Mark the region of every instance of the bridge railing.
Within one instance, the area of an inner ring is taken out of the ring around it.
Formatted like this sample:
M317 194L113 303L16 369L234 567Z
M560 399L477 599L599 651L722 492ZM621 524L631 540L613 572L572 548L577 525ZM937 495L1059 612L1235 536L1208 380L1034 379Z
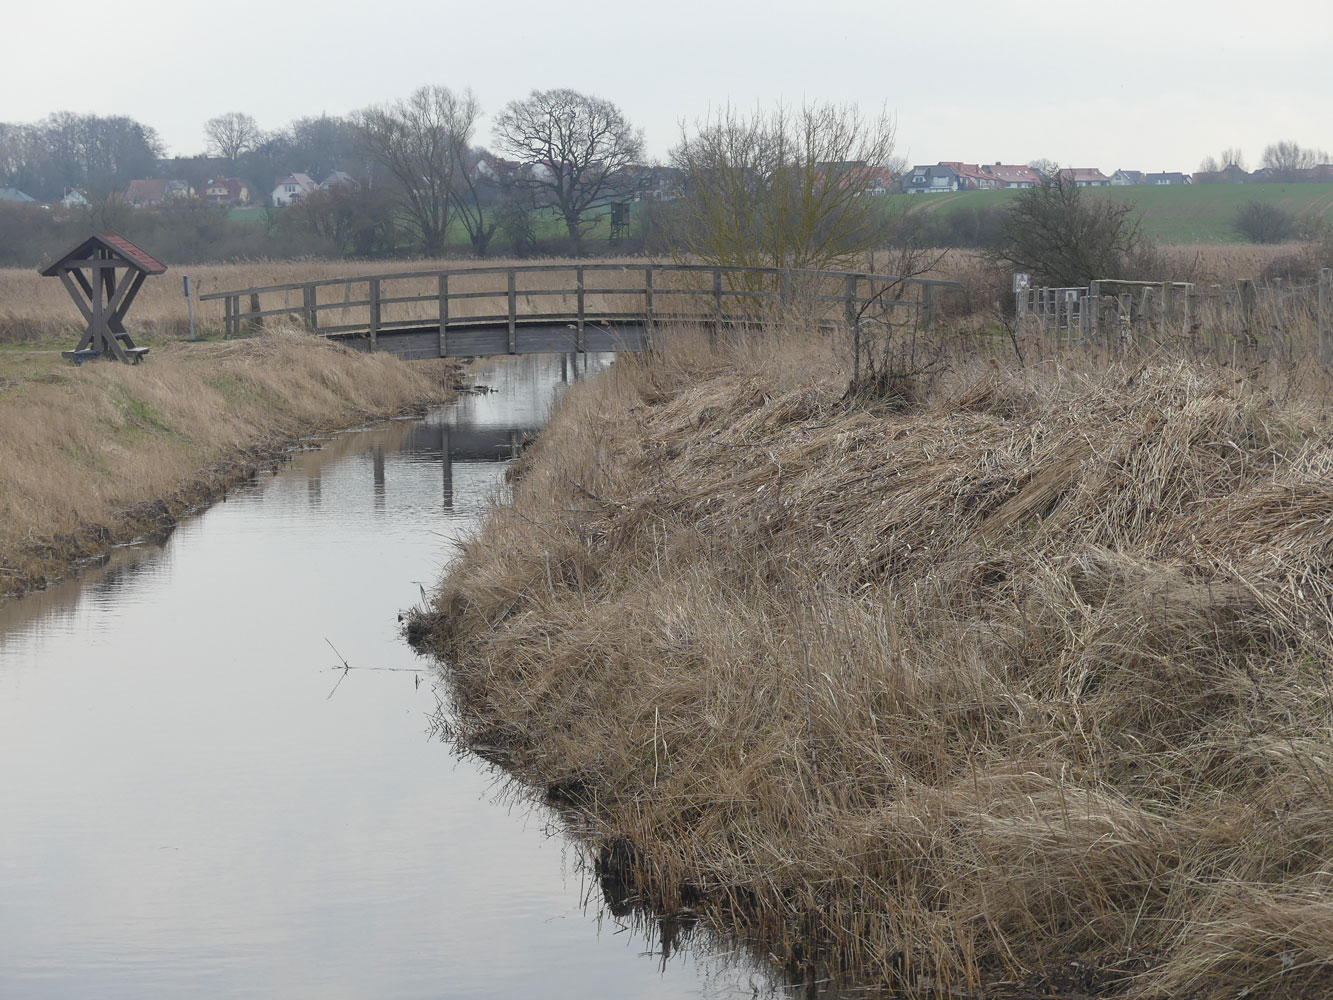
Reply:
M956 282L870 273L647 262L546 264L403 271L253 287L201 295L200 302L221 301L224 334L231 337L280 317L323 335L367 335L373 348L380 332L430 327L442 330L507 326L511 333L521 324L543 322L568 323L581 332L588 324L702 322L719 326L761 319L799 308L805 316L820 322L858 322L911 310L913 320L927 327L934 324L938 290L959 288Z

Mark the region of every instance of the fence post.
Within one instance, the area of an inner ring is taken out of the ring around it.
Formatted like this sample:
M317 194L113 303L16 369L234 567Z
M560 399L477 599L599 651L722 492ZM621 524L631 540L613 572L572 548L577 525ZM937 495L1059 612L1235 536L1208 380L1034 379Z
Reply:
M1165 336L1167 332L1170 312L1171 308L1172 286L1171 282L1164 281L1161 288L1160 319L1160 336Z
M792 299L792 277L790 268L783 268L780 278L780 304L784 310L791 306Z
M928 330L933 330L935 322L936 286L932 284L923 285L921 305L921 312L924 328Z
M1317 299L1319 337L1323 354L1324 363L1333 365L1333 268L1324 268L1319 272Z
M369 332L371 353L377 351L378 334L381 321L380 278L370 278L368 282L369 300Z
M232 333L234 304L232 295L224 298L224 339L230 339Z
M253 333L263 327L263 317L258 315L262 310L260 302L260 297L258 293L251 293L250 298L247 328L247 332Z
M511 267L507 272L507 309L508 331L508 353L516 354L516 271Z
M859 366L861 347L860 325L856 307L856 297L858 282L858 276L854 274L847 274L844 279L844 321L853 338L853 382L857 381L859 377Z
M1101 309L1100 294L1100 281L1092 280L1089 285L1089 304L1091 314L1086 325L1086 331L1090 337L1097 337L1100 332Z
M715 312L712 340L714 344L721 330L723 314L722 273L721 268L714 268L713 273L713 288Z
M311 284L302 285L303 302L302 307L302 318L303 324L307 330L315 332L317 323L316 300L316 288Z
M448 357L447 327L449 318L449 285L447 273L439 273L438 278L438 308L439 330L438 344L440 357Z
M585 271L583 265L577 265L576 270L576 284L577 288L576 297L577 301L576 350L581 353L585 351L585 315L586 311L585 290Z
M654 265L649 265L644 268L645 276L645 325L648 332L652 329L654 313Z
M1237 282L1238 294L1242 320L1242 328L1247 337L1251 336L1257 299L1256 285L1254 279L1242 279Z

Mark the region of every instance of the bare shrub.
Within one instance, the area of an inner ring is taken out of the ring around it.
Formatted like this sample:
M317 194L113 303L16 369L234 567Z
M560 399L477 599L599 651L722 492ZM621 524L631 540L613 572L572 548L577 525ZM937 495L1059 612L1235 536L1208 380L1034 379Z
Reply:
M1233 220L1233 225L1237 232L1251 242L1265 244L1279 243L1291 238L1296 233L1297 221L1295 216L1275 204L1257 199L1252 199L1244 204L1237 212Z
M1031 273L1038 283L1060 287L1083 286L1094 280L1132 277L1149 245L1131 205L1104 199L1090 199L1058 170L1043 185L1021 191L1008 207L1008 213L998 242L987 251L992 259L1015 270Z

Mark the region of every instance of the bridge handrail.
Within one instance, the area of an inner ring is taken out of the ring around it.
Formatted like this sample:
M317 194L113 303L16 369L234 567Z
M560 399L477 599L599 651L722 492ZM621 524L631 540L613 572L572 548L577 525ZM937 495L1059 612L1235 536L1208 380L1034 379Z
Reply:
M467 267L378 273L312 280L215 292L198 295L198 301L220 300L227 297L367 282L373 280L387 281L446 276L571 271L575 270L628 272L645 270L735 274L789 275L793 278L818 277L856 277L863 280L879 280L924 286L962 288L957 281L881 274L874 272L767 267L647 262L642 264L604 263ZM537 292L522 290L521 294L558 294L556 291ZM616 290L628 294L642 289Z
M912 308L927 327L933 325L937 290L962 288L957 282L941 279L880 274L870 271L844 271L790 268L649 262L639 263L570 263L425 269L287 283L202 294L199 301L224 301L224 334L229 336L270 316L296 316L309 331L331 335L364 328L374 351L380 331L410 327L414 323L385 316L385 307L403 304L438 303L428 322L438 322L443 352L446 332L477 318L457 314L451 305L469 299L505 299L506 312L493 320L508 326L511 350L516 328L534 319L518 305L530 308L534 299L545 297L575 298L577 307L565 306L558 319L575 325L581 336L586 323L679 321L683 312L662 309L665 302L698 297L712 299L689 318L719 326L738 321L727 309L727 299L796 301L842 305L840 322L859 327L867 307L874 305L882 314L892 309ZM572 273L573 287L519 289L519 274ZM385 282L434 279L437 287L427 294L384 295ZM367 308L366 323L320 325L321 312L352 309ZM640 275L638 283L621 287L588 287L587 273ZM655 274L711 275L710 287L676 287L655 281ZM480 276L506 276L504 289L471 290L450 279ZM319 302L318 288L344 287L344 301ZM771 287L748 287L732 279L757 276L780 279ZM914 285L920 288L919 298L885 297L887 289ZM262 308L260 295L284 292L282 307ZM621 300L589 310L588 296ZM351 285L365 283L366 298L351 299ZM301 290L300 304L289 303L287 292ZM635 302L634 308L621 308L625 296ZM242 310L241 297L249 296L248 308Z

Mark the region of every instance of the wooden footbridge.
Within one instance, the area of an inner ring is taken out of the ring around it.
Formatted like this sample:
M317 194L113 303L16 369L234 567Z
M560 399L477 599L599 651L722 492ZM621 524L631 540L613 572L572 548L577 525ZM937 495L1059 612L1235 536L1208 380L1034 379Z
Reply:
M222 301L224 335L237 336L275 322L290 322L363 351L384 351L406 359L541 353L640 351L650 344L658 330L674 326L706 326L712 334L731 329L757 328L789 315L823 328L889 321L930 327L935 321L938 291L960 288L957 282L856 272L629 262L458 268L363 275L200 294L200 301Z

